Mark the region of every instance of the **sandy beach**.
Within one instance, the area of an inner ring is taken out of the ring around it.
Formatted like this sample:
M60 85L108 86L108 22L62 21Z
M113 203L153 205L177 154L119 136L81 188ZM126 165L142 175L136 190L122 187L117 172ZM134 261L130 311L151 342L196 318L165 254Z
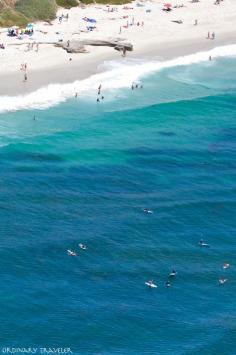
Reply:
M0 95L15 95L27 93L52 83L68 83L79 79L83 79L102 70L101 65L104 61L122 59L121 53L110 47L104 47L86 46L88 53L68 53L61 48L55 47L53 43L60 41L95 40L109 40L120 39L133 45L133 52L127 52L127 58L139 58L164 60L201 51L207 51L215 47L235 43L236 30L235 26L236 16L236 4L234 0L224 0L215 6L214 1L208 0L194 3L186 0L172 4L172 11L163 11L164 2L157 1L133 2L125 6L118 6L112 11L105 5L91 5L84 8L77 7L70 10L59 9L58 16L68 14L69 19L63 19L61 23L56 18L51 25L41 22L34 24L34 33L32 37L25 36L21 39L7 36L7 29L1 29L0 42L4 44L5 49L0 49L0 57L1 61L0 74L1 81L0 88ZM86 17L96 19L94 31L87 31L88 23L82 19ZM27 63L27 81L24 83L24 74L20 68L23 63ZM214 33L216 38L206 39L209 33L211 38ZM27 48L31 42L30 50Z

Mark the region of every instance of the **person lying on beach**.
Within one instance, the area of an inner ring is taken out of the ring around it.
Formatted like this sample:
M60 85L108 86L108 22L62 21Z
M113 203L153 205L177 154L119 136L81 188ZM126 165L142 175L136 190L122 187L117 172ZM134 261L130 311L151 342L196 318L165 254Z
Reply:
M180 24L183 24L183 21L181 20L174 20L170 21L172 22Z
M179 5L179 4L176 5L172 7L175 8L180 8L185 7L184 4Z

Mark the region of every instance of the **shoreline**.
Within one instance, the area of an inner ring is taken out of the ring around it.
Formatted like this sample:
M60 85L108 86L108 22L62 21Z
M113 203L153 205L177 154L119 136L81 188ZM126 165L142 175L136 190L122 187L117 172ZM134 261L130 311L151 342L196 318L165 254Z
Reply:
M103 53L93 57L86 58L86 54L78 54L79 58L74 59L66 65L55 65L54 67L30 71L28 75L29 79L26 83L22 81L22 73L19 71L0 75L1 83L5 84L0 86L0 96L5 96L12 97L31 93L52 84L69 84L79 80L83 80L88 78L93 75L107 71L102 67L106 61L122 61L123 58L116 52L112 49L106 53ZM188 41L184 40L173 44L173 43L160 44L159 48L155 50L149 45L142 50L131 52L127 55L127 59L145 60L149 61L157 60L161 62L174 59L185 56L195 54L201 52L207 52L218 47L236 44L234 33L225 35L225 33L216 40L204 40L200 39ZM81 64L81 56L84 56L86 63Z

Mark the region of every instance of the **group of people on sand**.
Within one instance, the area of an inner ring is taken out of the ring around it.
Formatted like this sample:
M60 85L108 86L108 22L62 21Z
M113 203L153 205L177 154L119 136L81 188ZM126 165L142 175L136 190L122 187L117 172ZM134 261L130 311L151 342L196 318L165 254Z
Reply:
M131 26L136 26L134 25L138 26L142 26L143 28L144 24L144 21L137 21L135 24L134 19L135 18L132 18L132 22L131 23L128 21L127 20L126 25L123 25L123 28L127 29L128 28ZM121 34L122 30L122 26L120 26L119 34Z
M112 7L108 5L107 6L107 12L117 12L118 10L118 8L116 7Z
M58 20L60 24L61 24L61 23L64 18L67 22L69 19L69 14L67 13L66 15L62 14L58 17Z
M213 33L211 35L209 31L206 38L209 39L210 39L214 40L215 38L215 32L211 32Z
M38 52L39 50L39 43L34 42L32 43L28 43L27 46L27 51L30 51L34 49L35 47L35 51Z

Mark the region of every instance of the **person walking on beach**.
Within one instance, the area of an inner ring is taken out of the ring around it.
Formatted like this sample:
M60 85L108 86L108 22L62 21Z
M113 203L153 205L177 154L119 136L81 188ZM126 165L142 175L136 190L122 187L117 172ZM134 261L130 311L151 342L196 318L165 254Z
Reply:
M210 32L208 32L207 39L210 39Z
M27 82L28 79L27 74L26 72L24 75L24 81L22 82Z
M197 26L198 24L198 20L196 18L195 21L194 25Z
M212 40L216 39L215 38L215 33L213 31L212 36Z

